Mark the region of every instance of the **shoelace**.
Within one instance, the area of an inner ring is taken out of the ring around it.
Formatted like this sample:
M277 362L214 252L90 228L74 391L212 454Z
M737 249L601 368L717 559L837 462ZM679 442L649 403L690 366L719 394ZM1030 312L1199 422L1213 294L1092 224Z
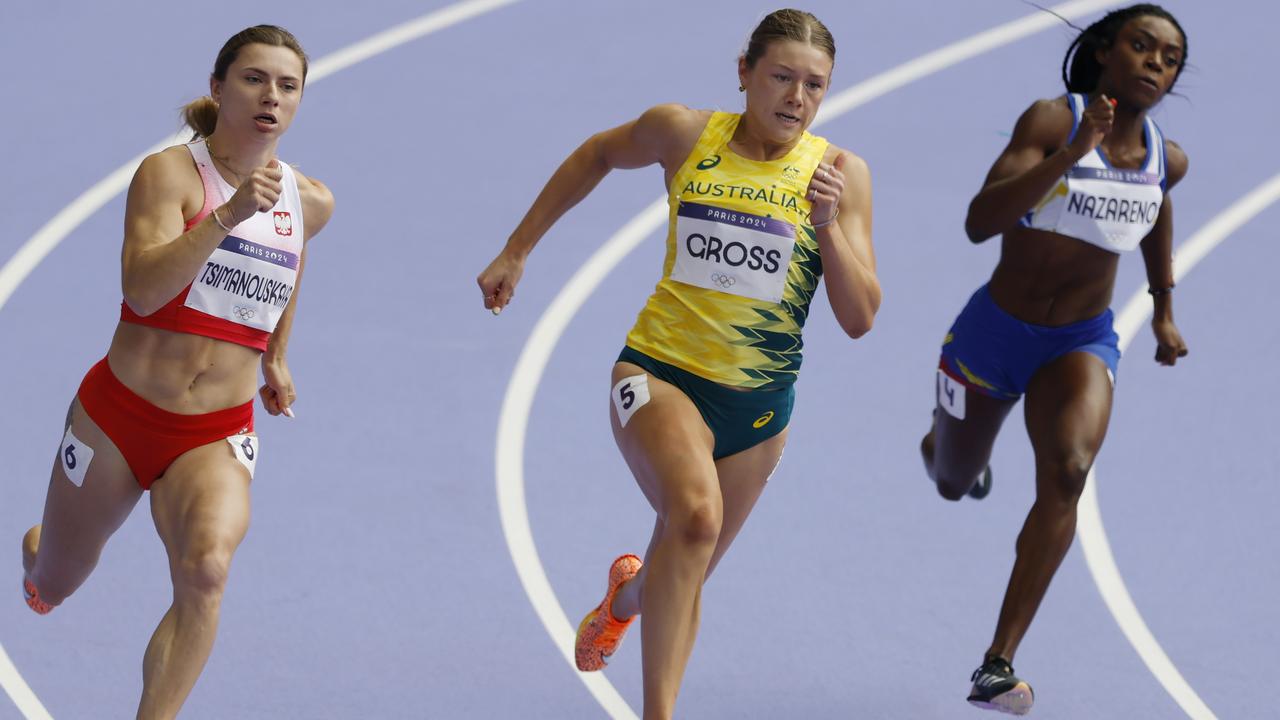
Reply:
M975 670L971 676L971 681L977 681L980 675L986 674L998 676L1006 676L1013 675L1013 670L1011 664L1001 658L993 658L988 660L981 666Z

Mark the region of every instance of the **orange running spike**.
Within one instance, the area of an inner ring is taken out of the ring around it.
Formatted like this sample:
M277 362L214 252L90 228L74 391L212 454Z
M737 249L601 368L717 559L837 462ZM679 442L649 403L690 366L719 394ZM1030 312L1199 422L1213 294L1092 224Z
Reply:
M23 580L23 589L26 602L32 610L41 615L49 614L55 606L49 604L40 600L37 588L31 581L24 577Z
M612 615L611 608L614 597L619 587L636 576L643 564L638 556L627 554L616 559L610 568L607 592L599 606L587 614L579 625L575 642L575 660L578 669L583 672L596 671L603 669L620 644L624 634L635 617L620 621Z

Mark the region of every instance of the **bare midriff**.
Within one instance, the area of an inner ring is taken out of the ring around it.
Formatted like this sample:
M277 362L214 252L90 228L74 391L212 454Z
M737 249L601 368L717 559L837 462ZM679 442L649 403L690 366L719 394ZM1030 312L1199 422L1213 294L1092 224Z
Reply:
M1056 233L1018 226L1004 233L1000 260L989 283L989 294L1000 308L1021 321L1041 326L1062 326L1096 317L1110 306L1118 265L1119 255L1079 240Z
M204 414L244 404L252 399L257 389L259 362L262 354L257 349L198 335L177 332L122 322L117 327L108 355L108 361L113 374L128 388L157 407L170 412L189 415Z

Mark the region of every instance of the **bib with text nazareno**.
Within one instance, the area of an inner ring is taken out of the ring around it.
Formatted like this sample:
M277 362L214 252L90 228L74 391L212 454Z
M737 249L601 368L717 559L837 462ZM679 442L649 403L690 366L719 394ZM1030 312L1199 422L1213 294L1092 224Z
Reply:
M670 276L672 280L699 287L775 303L782 300L788 267L795 244L796 230L794 225L783 220L696 203L682 202L677 213L676 234L676 260Z

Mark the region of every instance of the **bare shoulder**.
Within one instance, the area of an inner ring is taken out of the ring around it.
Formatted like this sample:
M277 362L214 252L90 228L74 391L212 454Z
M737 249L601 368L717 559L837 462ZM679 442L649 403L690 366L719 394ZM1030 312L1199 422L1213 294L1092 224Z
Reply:
M1073 121L1074 115L1066 94L1051 98L1043 98L1033 101L1023 115L1028 116L1044 121L1063 123L1070 125Z
M331 212L334 204L334 197L330 189L323 183L315 178L307 176L295 169L294 173L296 177L301 198L304 204L317 209L325 209Z
M712 115L713 111L694 109L678 103L664 103L648 108L640 117L641 121L659 125L671 130L695 127L702 128Z
M130 185L130 198L148 205L156 203L176 203L181 205L185 217L190 217L199 212L204 200L203 187L190 153L185 146L177 145L146 156L135 173Z
M849 150L829 143L823 157L823 163L834 164L837 158L841 158L842 170L846 175L855 174L870 177L869 167L864 158Z
M665 169L677 167L685 160L696 144L712 114L711 111L691 109L684 105L671 103L653 106L647 110L633 123L631 133L632 140L652 152Z
M1184 178L1189 168L1189 160L1186 153L1179 144L1172 140L1165 138L1166 177L1166 188L1170 189Z
M1031 145L1038 145L1053 152L1067 143L1075 123L1074 114L1065 95L1056 98L1035 100L1020 116L1014 130L1014 142L1022 141Z
M319 180L305 175L295 169L294 173L297 179L299 194L303 207L305 225L308 239L319 233L331 218L335 204L334 196L331 190Z
M670 103L654 106L643 112L636 122L637 132L660 134L677 142L690 141L695 142L712 115L712 111L692 109L682 104Z
M193 157L185 145L174 145L149 155L144 160L142 164L169 169L194 169Z
M177 183L184 179L198 183L198 176L190 153L185 146L180 145L169 147L145 157L135 174L135 181L141 180L165 183Z

